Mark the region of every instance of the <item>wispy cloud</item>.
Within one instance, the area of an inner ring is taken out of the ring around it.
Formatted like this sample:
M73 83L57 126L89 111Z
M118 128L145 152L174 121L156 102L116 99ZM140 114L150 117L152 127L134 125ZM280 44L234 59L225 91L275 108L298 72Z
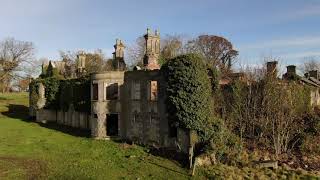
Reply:
M317 57L319 56L320 58L320 50L318 51L310 51L304 52L294 53L290 53L282 55L282 56L287 58L290 59L302 59L308 57Z
M313 57L320 58L320 35L316 35L314 36L310 36L296 37L280 39L273 39L268 41L264 41L245 44L239 46L240 55L246 59L248 59L252 62L262 62L264 57L275 57L281 60L285 61L284 64L292 64L292 63L296 64L300 61L307 57Z
M256 50L263 49L285 48L290 48L302 46L305 47L316 46L320 46L320 36L306 36L308 37L293 38L283 39L266 41L264 42L259 42L248 44L240 45L239 47L240 51Z
M313 16L320 16L320 4L309 4L304 6L303 6L298 9L297 9L293 11L287 12L285 16L282 17L286 18L291 19L296 19L308 17Z

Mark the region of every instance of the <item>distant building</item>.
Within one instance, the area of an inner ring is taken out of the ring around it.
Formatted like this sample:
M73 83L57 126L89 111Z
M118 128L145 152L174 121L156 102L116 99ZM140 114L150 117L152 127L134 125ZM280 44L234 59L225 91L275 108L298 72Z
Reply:
M292 65L288 66L287 67L287 72L283 75L283 79L286 80L295 80L299 82L303 85L307 85L313 87L311 90L310 99L311 97L311 106L320 106L320 74L318 70L308 71L310 72L306 73L304 77L300 77L296 72L296 66Z

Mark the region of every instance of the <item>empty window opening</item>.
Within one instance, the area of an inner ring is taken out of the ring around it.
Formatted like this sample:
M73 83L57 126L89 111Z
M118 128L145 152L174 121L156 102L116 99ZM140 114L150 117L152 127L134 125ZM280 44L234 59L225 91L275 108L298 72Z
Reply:
M150 100L152 101L156 101L158 97L158 86L157 81L151 81L150 84Z
M98 84L92 84L93 95L92 99L93 97L93 100L98 100Z
M139 82L135 82L133 83L132 92L132 99L135 100L140 100L140 83Z
M118 136L118 114L107 114L107 124L106 122L107 126L107 136Z
M106 94L107 100L117 100L119 95L118 94L118 83L114 83L109 85L106 87Z
M171 125L171 127L169 124L169 136L172 138L176 138L177 136L177 127Z

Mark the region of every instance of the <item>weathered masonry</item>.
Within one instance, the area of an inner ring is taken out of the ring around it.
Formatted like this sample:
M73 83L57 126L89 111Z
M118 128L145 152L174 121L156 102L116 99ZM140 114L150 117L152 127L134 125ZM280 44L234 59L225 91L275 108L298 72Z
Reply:
M165 94L165 82L159 70L151 70L149 71L141 70L139 71L117 72L109 72L92 75L91 95L92 103L92 127L91 131L94 138L101 139L108 139L114 137L119 137L143 144L156 145L156 146L177 148L178 147L186 152L188 148L188 136L183 130L170 128L166 117Z
M91 98L92 104L91 119L92 125L91 130L93 138L102 139L108 139L111 137L118 137L143 144L175 148L187 153L189 146L189 135L184 130L180 129L171 128L168 122L165 103L166 96L165 91L166 83L159 69L158 59L160 52L160 36L157 30L153 35L149 29L145 35L146 45L146 52L143 60L144 64L143 69L135 68L137 70L131 71L114 71L96 74L91 75ZM123 59L123 52L114 52L114 60Z
M69 106L69 108L66 112L59 110L43 109L45 102L44 92L45 88L43 85L39 86L39 90L42 94L38 102L40 106L36 112L31 111L39 122L54 122L73 127L87 129L91 131L91 136L96 139L105 139L118 138L135 142L141 144L171 148L187 153L189 149L190 135L182 129L170 127L167 117L165 101L166 97L166 84L164 77L161 73L158 61L160 53L160 35L158 31L152 32L148 29L144 36L146 43L145 54L143 60L143 68L137 67L132 71L126 71L124 60L124 50L125 46L121 40L117 40L114 46L115 50L113 54L113 63L118 71L110 71L101 73L91 74L90 86L91 108L90 112L78 112L74 110L73 106ZM85 55L80 53L76 75L85 72Z
M46 103L46 87L41 83L37 86L39 97L36 102L32 101L30 93L30 116L36 116L37 122L54 122L72 127L90 130L92 138L99 139L104 139L119 138L135 142L141 144L171 148L187 153L190 149L191 145L191 137L190 133L182 129L171 127L167 117L167 110L165 102L166 98L166 82L160 68L158 61L160 54L160 35L158 31L152 32L148 29L144 36L145 40L145 53L143 59L143 67L136 67L131 71L127 71L126 65L124 59L124 54L125 44L120 40L116 40L114 47L113 59L112 63L116 70L100 73L91 74L90 79L86 79L86 84L81 87L87 90L82 94L85 98L80 98L80 102L74 103L75 99L67 103L60 103L58 108L45 107ZM303 77L296 75L296 66L287 66L287 72L282 79L283 84L288 80L296 79L297 83L303 85L310 86L311 91L310 96L310 105L315 106L320 106L320 73L317 71L311 71ZM79 53L77 61L77 66L72 78L65 81L80 80L86 72L86 53ZM220 85L225 85L236 79L249 82L244 73L232 73L230 76L220 80ZM48 65L55 69L62 74L65 70L66 64L62 62L49 62L49 64L43 64L42 69L48 69ZM277 79L277 62L267 62L267 73ZM81 89L78 87L72 89L70 94L77 94L76 91ZM78 106L82 103L85 104L85 108L80 110ZM67 90L63 89L60 95L60 99L63 99L62 95ZM66 104L65 108L61 107Z

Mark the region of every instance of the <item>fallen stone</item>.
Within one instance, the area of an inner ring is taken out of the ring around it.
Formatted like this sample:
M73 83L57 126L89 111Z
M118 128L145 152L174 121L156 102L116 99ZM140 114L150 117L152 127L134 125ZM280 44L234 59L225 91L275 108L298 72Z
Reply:
M277 169L278 167L278 161L275 161L270 160L266 161L259 161L254 163L254 166L257 168L268 168Z

